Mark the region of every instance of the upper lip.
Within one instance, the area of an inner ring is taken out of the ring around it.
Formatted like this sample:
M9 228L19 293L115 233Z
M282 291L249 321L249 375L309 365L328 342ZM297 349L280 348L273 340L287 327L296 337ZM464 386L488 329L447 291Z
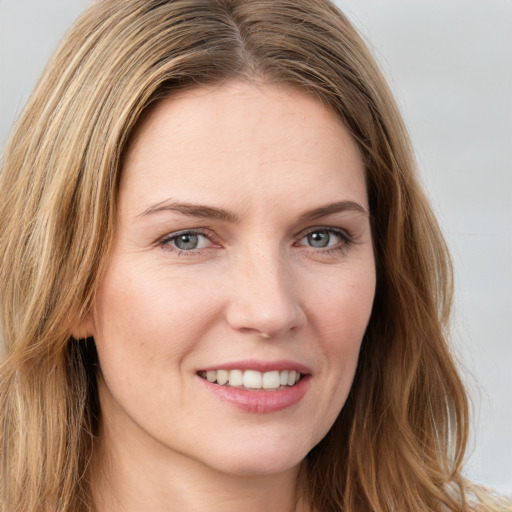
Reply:
M294 370L304 375L311 373L311 369L301 363L295 361L282 359L284 360L264 361L266 360L244 360L215 364L202 368L198 371L230 370L255 370L260 372L281 371L286 370L290 371Z

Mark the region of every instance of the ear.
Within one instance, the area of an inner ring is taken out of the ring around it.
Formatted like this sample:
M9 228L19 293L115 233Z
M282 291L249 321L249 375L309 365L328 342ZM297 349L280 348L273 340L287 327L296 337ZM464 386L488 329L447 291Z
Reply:
M95 332L94 325L94 320L92 311L89 311L84 318L73 321L71 325L71 334L73 338L77 340L84 339L91 337L94 337Z

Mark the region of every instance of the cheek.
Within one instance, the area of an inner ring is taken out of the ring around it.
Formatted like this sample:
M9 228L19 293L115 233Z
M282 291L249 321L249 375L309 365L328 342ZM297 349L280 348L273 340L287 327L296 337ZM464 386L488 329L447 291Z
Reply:
M310 296L310 324L317 334L317 352L322 362L319 366L321 370L317 381L321 383L321 389L316 397L314 409L310 412L316 426L310 444L315 445L324 437L332 426L343 407L350 391L357 366L361 344L371 313L373 303L375 280L371 265L367 271L348 275L340 272L327 281L328 285Z
M359 344L364 334L371 314L375 292L376 277L373 265L369 264L358 269L343 273L334 274L325 279L325 286L315 288L310 282L306 287L306 292L309 296L308 303L311 310L311 316L316 324L317 329L321 330L324 338L330 347L334 350L348 344Z
M350 389L357 365L362 340L368 324L372 309L375 290L375 273L372 265L360 271L333 278L328 281L329 286L323 287L322 293L317 293L311 298L314 305L310 317L319 336L324 363L327 370L328 384L335 409L341 409Z
M157 266L147 268L129 261L120 261L110 266L98 291L94 319L94 331L100 357L104 354L105 365L113 359L126 368L143 360L148 363L157 359L160 365L177 360L191 350L203 332L209 329L214 321L215 301L210 300L212 293L204 285L199 287L193 278L185 272L181 272L179 276Z

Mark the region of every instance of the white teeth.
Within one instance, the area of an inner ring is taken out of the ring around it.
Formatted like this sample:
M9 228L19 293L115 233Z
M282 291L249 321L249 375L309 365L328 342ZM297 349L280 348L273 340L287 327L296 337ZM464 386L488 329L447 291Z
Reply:
M223 385L227 383L229 379L229 372L224 370L218 370L216 371L217 375L216 380L218 384Z
M262 385L263 389L277 389L280 385L281 384L279 371L270 371L272 372L267 372L263 374L263 379Z
M300 381L301 373L293 370L271 371L263 373L255 370L244 370L234 369L232 370L210 370L200 373L201 376L210 382L235 387L244 387L248 389L262 389L275 390L284 387L292 386Z
M229 373L229 385L232 386L240 386L244 384L244 378L243 374L241 370L231 370Z
M243 378L243 383L244 387L254 389L261 389L262 385L262 376L261 372L256 371L252 370L245 370ZM231 371L236 371L235 369Z

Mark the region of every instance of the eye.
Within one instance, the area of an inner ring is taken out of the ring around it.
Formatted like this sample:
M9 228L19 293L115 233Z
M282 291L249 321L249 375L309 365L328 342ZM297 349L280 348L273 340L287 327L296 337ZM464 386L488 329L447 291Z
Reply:
M162 241L162 245L169 246L180 251L191 251L205 248L212 244L211 243L210 239L206 236L197 231L183 231L181 232L172 234L168 236Z
M318 249L333 248L346 245L351 242L349 235L342 230L331 228L315 228L307 233L299 242L300 245L306 245L310 247Z

